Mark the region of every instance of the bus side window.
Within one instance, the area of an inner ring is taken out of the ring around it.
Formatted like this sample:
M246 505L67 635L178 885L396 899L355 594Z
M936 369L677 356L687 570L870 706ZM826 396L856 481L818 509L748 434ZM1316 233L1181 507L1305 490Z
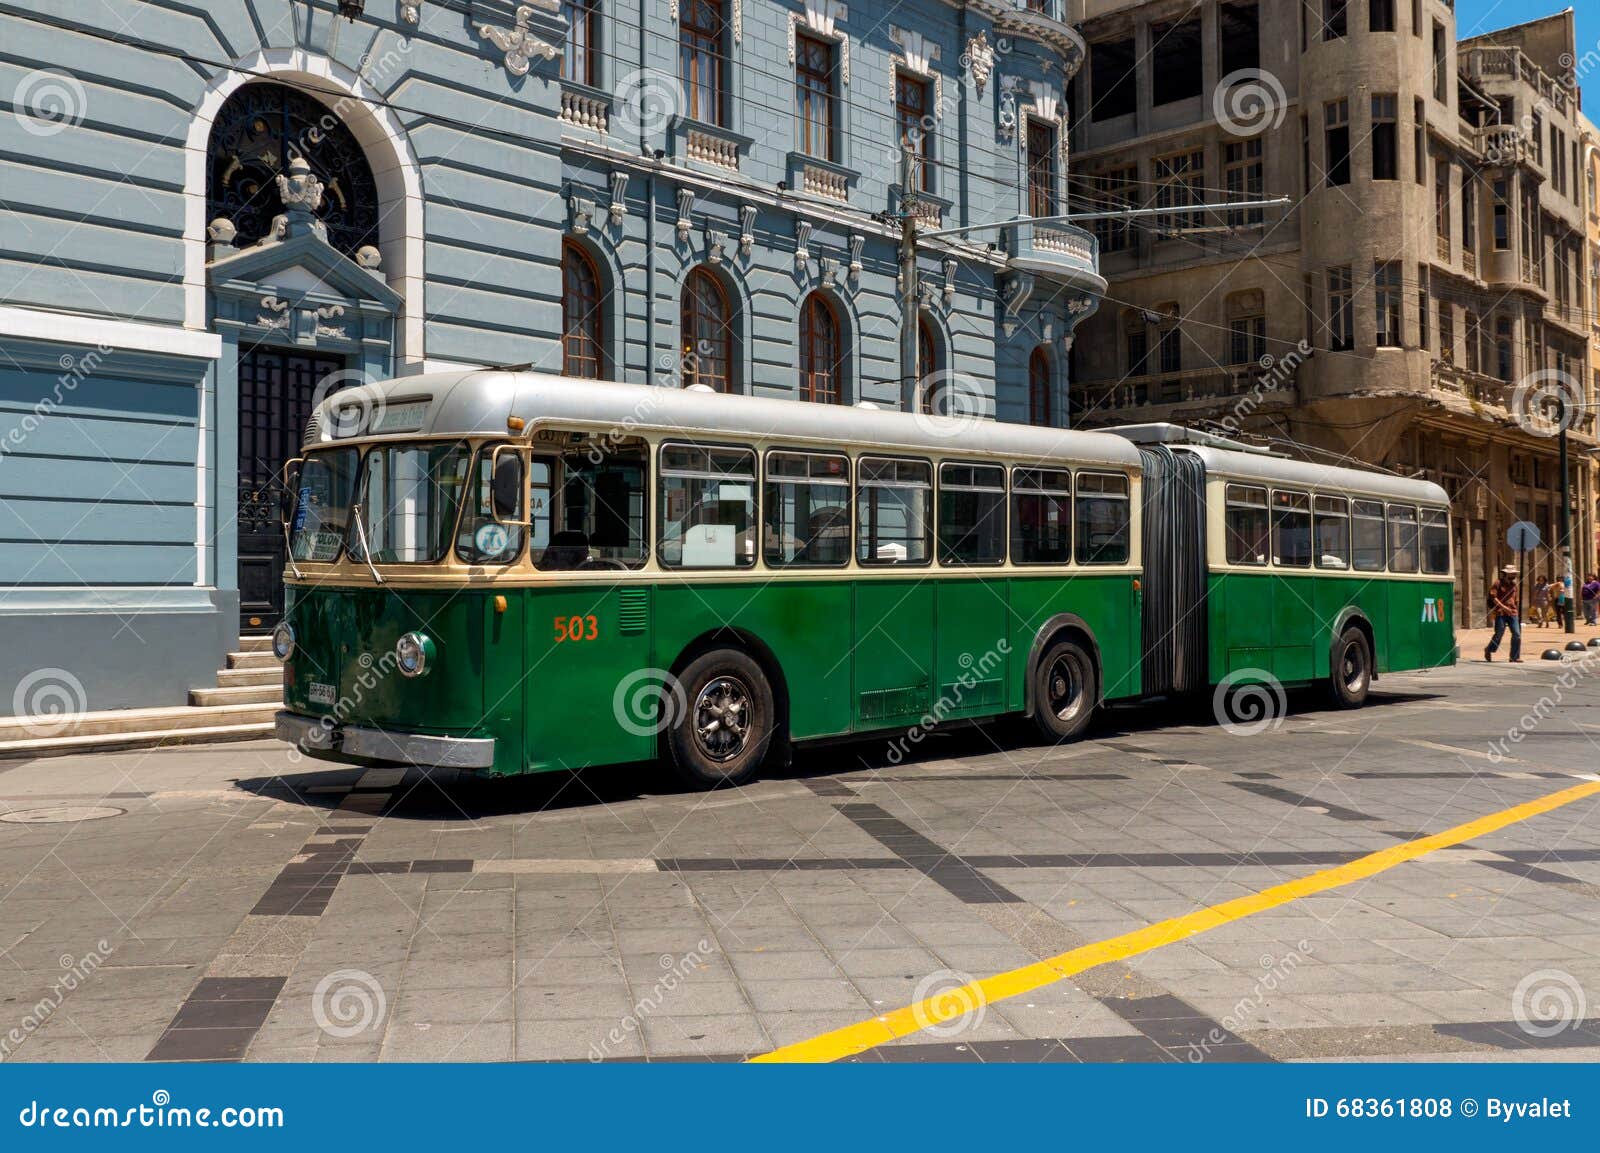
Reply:
M1226 561L1231 564L1252 565L1264 565L1268 563L1268 551L1270 537L1268 497L1266 488L1229 484L1225 492Z
M1122 474L1078 473L1076 484L1076 530L1078 562L1088 564L1124 564L1130 559L1131 519L1130 487L1128 477Z
M480 448L474 467L473 480L457 534L456 551L462 562L478 565L504 565L516 560L521 554L525 531L522 525L502 523L496 520L494 462L497 444L486 444ZM521 494L515 491L520 475L508 494L512 500L512 506L498 509L501 516L510 521L522 519ZM513 450L507 449L499 454L502 471L508 468Z
M973 565L1002 564L1005 558L1006 502L1005 475L1003 466L954 463L943 463L940 468L938 517L939 561L947 565Z
M929 560L931 540L932 469L925 461L863 457L858 462L857 519L857 555L860 563L871 565L926 564Z
M1011 543L1011 555L1013 564L1067 564L1071 559L1072 521L1072 478L1070 472L1039 469L1018 468L1013 471L1012 487L1013 493Z
M1397 573L1414 573L1418 571L1418 533L1417 510L1414 506L1400 505L1389 505L1388 510L1389 542L1389 571Z
M756 456L750 449L668 443L662 447L659 480L661 532L659 550L663 566L691 568L747 568L755 563L756 499Z
M1317 567L1327 569L1348 570L1350 566L1350 522L1348 504L1346 498L1318 496L1313 500L1314 522L1314 543Z
M1272 494L1273 506L1273 560L1275 564L1287 567L1311 567L1312 553L1310 498L1306 492L1274 490Z
M819 567L848 565L850 557L850 514L849 459L843 456L777 451L768 454L764 506L764 557L769 566Z
M1422 572L1432 575L1447 575L1450 571L1450 535L1448 514L1444 509L1426 508L1421 511L1421 536Z
M1377 501L1353 500L1352 505L1352 534L1354 570L1364 572L1382 572L1385 568L1386 549L1383 504Z

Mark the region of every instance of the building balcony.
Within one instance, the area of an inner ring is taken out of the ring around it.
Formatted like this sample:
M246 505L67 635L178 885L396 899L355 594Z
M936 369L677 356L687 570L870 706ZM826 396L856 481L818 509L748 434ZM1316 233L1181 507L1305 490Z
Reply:
M787 159L789 189L823 200L841 204L847 203L851 190L859 178L859 173L835 162L798 152L790 152Z
M1013 269L1066 280L1091 279L1103 288L1104 283L1099 274L1099 254L1098 239L1090 232L1073 226L1035 224L1024 220L1012 230L1013 248L1009 263Z
M1528 138L1518 125L1492 124L1474 129L1474 139L1477 149L1485 164L1491 166L1530 165L1532 152Z
M674 159L727 173L738 172L741 156L747 153L753 142L751 138L720 126L682 116L674 116L670 126L670 139Z
M559 118L563 124L601 134L609 132L612 104L612 96L605 91L565 79L561 81Z
M1062 56L1067 77L1074 76L1086 58L1086 44L1072 25L1082 23L1086 17L1086 0L970 0L969 7L990 19L1000 35L1016 36L1045 44Z
M1099 423L1104 414L1151 408L1182 409L1181 415L1191 418L1220 415L1235 409L1255 411L1268 394L1284 391L1286 401L1294 398L1292 378L1286 379L1252 364L1234 367L1200 369L1168 374L1153 374L1125 378L1109 385L1087 381L1075 389L1074 406L1092 423Z
M1563 83L1551 77L1520 49L1514 46L1482 45L1462 51L1458 64L1459 70L1481 87L1487 82L1521 82L1526 84L1563 116L1569 115L1576 102L1576 94Z

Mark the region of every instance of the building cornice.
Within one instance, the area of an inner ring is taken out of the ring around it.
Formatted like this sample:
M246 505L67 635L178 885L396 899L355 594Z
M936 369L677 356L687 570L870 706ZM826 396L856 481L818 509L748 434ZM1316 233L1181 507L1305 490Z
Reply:
M1061 57L1066 80L1073 78L1086 60L1087 47L1080 34L1068 24L1048 14L1022 7L1019 0L946 0L957 7L964 7L990 20L997 31L1043 44Z

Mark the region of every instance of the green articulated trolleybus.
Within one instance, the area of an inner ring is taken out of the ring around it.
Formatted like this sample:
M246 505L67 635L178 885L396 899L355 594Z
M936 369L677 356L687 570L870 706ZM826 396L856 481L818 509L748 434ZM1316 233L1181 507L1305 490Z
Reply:
M419 376L343 390L318 406L289 481L287 607L273 644L285 664L286 703L277 734L325 760L441 766L501 776L666 758L692 786L742 783L799 742L1015 715L1031 718L1045 741L1076 738L1102 703L1226 690L1232 683L1323 684L1341 706L1360 706L1377 674L1455 660L1448 498L1438 486L1379 473L1308 463L1161 424L1092 433L742 396L487 370Z

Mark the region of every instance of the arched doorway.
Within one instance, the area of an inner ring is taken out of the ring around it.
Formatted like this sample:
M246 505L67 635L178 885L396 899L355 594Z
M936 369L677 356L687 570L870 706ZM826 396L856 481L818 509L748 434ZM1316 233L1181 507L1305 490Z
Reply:
M386 375L394 315L377 316L364 301L383 300L397 312L399 300L378 274L381 212L374 172L354 135L324 103L293 86L260 81L239 87L216 109L207 143L206 210L213 242L211 311L226 340L228 362L218 380L218 410L237 412L237 482L232 519L241 633L269 631L282 614L285 543L280 523L285 463L298 455L314 404L348 381ZM218 500L219 522L230 511Z

